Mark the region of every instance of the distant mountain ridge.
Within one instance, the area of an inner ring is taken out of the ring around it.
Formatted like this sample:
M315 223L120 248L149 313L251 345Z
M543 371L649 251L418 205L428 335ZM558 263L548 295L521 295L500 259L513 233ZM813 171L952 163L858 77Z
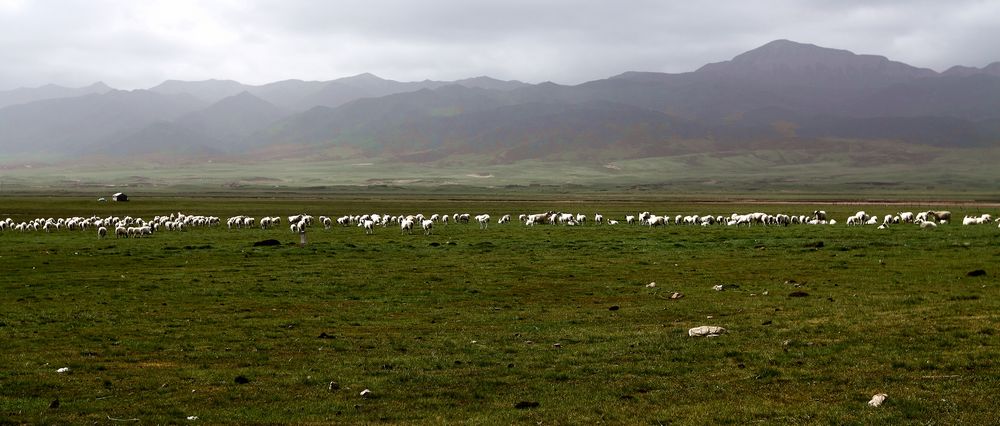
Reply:
M397 82L366 73L328 81L287 80L252 87L232 80L166 81L150 89L127 92L91 86L83 97L66 90L49 90L48 98L0 107L0 147L8 158L34 155L41 149L54 156L77 157L94 151L105 155L175 157L243 156L250 158L269 158L279 151L319 158L332 151L404 161L436 161L456 156L472 157L491 162L534 160L604 161L703 152L768 149L835 149L839 140L882 141L947 148L1000 147L1000 61L981 68L955 66L941 73L874 55L865 55L786 40L777 40L728 59L685 73L630 72L573 86L550 83L530 84L479 77L453 81ZM19 99L44 96L21 91Z
M29 103L43 100L52 99L74 97L90 94L102 94L114 90L102 82L98 82L89 86L80 88L69 88L52 84L36 88L22 88L6 91L0 91L0 108L8 106Z

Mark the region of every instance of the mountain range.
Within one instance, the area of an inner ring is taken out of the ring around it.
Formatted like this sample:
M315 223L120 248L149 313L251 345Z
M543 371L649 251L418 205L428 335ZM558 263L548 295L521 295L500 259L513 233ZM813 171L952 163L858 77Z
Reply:
M56 161L94 157L148 157L160 160L217 158L256 159L299 157L315 159L351 156L428 163L451 158L473 158L496 164L530 159L600 161L706 152L766 149L833 150L840 141L872 141L949 148L1000 147L1000 61L981 68L955 66L941 73L874 56L779 39L728 60L683 73L631 72L577 85L533 84L480 77L454 81L398 82L367 74L327 81L288 80L255 86L229 80L167 81L146 90L120 91L99 83L81 89L49 86L0 92L0 160L45 159Z

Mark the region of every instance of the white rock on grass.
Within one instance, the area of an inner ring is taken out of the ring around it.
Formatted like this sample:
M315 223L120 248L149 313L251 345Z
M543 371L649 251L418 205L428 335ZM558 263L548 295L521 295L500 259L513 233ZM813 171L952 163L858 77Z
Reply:
M652 288L656 287L656 283L655 282L651 282L645 286L648 288Z
M56 370L57 373L66 373L70 372L70 368L68 367L63 367Z
M711 288L716 291L723 291L724 289L724 285L723 285L719 284L721 285L716 285Z
M883 393L879 393L879 394L874 395L870 401L868 403L869 406L874 407L878 407L882 405L886 399L887 395Z
M689 329L688 334L691 337L714 337L718 336L727 332L727 330L722 327L716 326L700 326Z

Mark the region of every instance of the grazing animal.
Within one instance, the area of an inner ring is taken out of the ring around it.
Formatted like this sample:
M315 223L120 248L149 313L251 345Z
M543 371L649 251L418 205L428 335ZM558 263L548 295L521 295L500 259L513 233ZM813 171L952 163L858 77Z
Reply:
M423 230L425 235L430 235L434 224L434 220L424 220L421 222L421 226Z
M490 218L490 214L480 214L482 215L478 215L474 218L479 222L480 226L480 229L487 229Z
M951 221L952 212L948 211L930 211L926 213L928 213L928 217L933 217L937 222L942 223L946 223Z

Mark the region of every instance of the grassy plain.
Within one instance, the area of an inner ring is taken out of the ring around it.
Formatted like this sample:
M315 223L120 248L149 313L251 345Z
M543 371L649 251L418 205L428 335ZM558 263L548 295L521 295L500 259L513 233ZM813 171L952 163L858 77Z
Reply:
M947 199L1000 201L1000 149L969 149L957 150L907 145L827 141L815 149L766 150L702 153L635 159L599 161L522 161L514 163L493 163L488 157L458 156L432 163L413 163L374 159L335 160L318 158L257 161L206 161L181 164L161 164L142 160L96 159L70 164L26 164L0 160L0 194L57 190L69 193L107 194L121 190L149 194L164 194L187 190L193 193L286 193L290 191L353 191L378 186L408 192L413 190L451 193L476 188L495 188L533 192L536 187L566 188L574 193L593 191L669 194L673 197L702 197L706 194L739 195L750 198L778 198L817 197L835 199L893 196L911 199Z
M515 223L480 229L475 225L437 226L433 235L403 235L393 226L365 236L359 228L310 229L305 247L284 227L274 230L191 229L184 232L161 232L145 239L98 240L94 232L0 233L0 423L73 424L135 420L144 424L188 423L188 415L207 423L386 423L586 424L599 422L645 424L808 424L995 423L1000 389L1000 230L992 226L946 225L928 232L906 225L879 232L872 227L812 226L733 228L671 226L653 229L639 226L525 227ZM368 194L266 198L138 198L134 202L98 204L89 196L0 198L0 218L127 214L145 217L177 211L216 216L253 215L392 213L523 213L554 210L618 217L644 210L672 214L764 211L805 214L822 207L840 221L859 207L849 205L696 203L661 199L595 198L585 202L567 195L488 197L487 190L471 197ZM716 338L690 338L686 330L699 325L723 325L730 333ZM860 206L878 215L924 206ZM865 402L880 391L890 396L883 408L869 408ZM955 205L955 216L994 209ZM278 238L280 247L253 247L254 241ZM720 292L711 289L719 283L739 286ZM981 268L986 276L967 276Z

